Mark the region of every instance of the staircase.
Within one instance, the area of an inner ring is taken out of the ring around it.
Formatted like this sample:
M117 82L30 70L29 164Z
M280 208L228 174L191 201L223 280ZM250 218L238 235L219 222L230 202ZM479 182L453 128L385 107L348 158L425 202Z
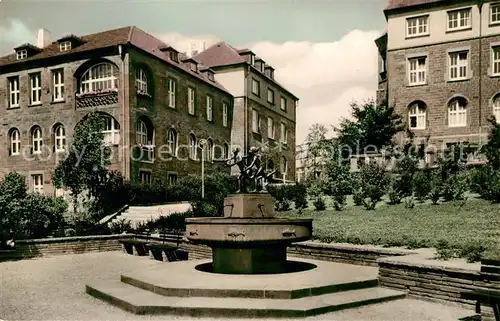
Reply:
M111 223L116 221L125 219L131 222L132 227L135 227L138 223L145 222L149 220L155 220L163 216L168 216L174 213L183 213L191 210L192 209L191 205L187 201L182 203L177 203L160 205L148 206L130 206L119 215L116 216L108 222Z

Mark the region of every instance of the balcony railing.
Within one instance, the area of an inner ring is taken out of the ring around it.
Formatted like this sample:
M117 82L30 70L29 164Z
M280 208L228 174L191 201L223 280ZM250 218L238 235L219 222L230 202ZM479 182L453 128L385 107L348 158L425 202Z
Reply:
M118 103L118 89L112 89L110 90L98 91L82 93L78 93L75 95L76 101L76 108L83 108L103 106L113 105Z

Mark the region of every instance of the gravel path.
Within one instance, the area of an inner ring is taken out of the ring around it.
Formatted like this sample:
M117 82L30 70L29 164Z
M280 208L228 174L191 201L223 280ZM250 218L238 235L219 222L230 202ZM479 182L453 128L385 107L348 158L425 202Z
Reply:
M120 273L135 270L144 265L149 258L126 255L120 252L105 252L74 255L69 255L47 258L0 263L0 320L12 321L18 320L93 320L125 321L138 320L194 320L190 318L165 316L137 316L121 310L96 299L85 293L85 284L92 280L118 278ZM405 299L327 314L307 319L310 320L346 321L348 320L365 321L455 321L466 316L472 315L474 311L415 300ZM197 318L197 320L217 320ZM219 319L226 321L230 319Z

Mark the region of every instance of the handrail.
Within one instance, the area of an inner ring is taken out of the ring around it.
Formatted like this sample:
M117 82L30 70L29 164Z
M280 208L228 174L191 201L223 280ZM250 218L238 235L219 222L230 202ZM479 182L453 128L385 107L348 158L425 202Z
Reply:
M111 214L106 216L99 221L99 224L105 224L109 222L117 216L122 214L123 212L129 208L129 205L127 204L123 206L115 212Z

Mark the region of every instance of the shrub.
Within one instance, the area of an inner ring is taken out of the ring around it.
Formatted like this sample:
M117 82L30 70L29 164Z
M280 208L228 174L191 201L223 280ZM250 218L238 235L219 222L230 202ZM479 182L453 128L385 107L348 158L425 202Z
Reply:
M487 165L476 169L471 173L470 187L473 192L480 194L482 198L495 202L500 202L500 170L495 170L491 165Z
M165 203L167 202L167 189L164 185L159 182L154 182L151 184L147 184L137 183L131 184L130 189L130 205L151 205Z
M464 157L464 150L459 146L452 146L448 152L443 156L439 157L438 161L439 167L439 173L442 184L441 185L441 195L445 201L457 200L463 198L463 194L468 184L465 172L465 167L466 161Z
M319 196L319 195L315 197L313 203L314 206L317 211L322 211L326 209L326 205L323 196Z
M270 194L275 200L275 211L286 211L290 209L291 201L294 197L294 185L286 185L284 184L276 185L268 185L267 189Z
M292 190L292 195L291 197L294 203L296 209L303 209L307 208L307 190L305 185L300 183L297 183Z
M416 197L418 201L422 202L426 200L431 191L432 187L432 173L430 169L426 168L426 169L416 172L413 178L413 189Z
M472 263L480 261L484 256L487 249L482 242L478 241L471 241L469 242L468 242L460 249L459 256L462 257L466 258L467 262Z
M125 232L125 233L132 232L133 228L132 230L131 221L128 219L124 218L120 218L112 222L109 226L110 232L113 234L121 234Z
M373 210L384 194L388 183L388 177L384 167L374 163L364 164L361 169L360 176L362 184L361 187L362 189L363 203L366 209Z
M333 206L336 211L340 211L345 208L346 204L346 195L337 195L332 197L332 202Z
M405 193L401 187L402 182L401 178L397 177L392 178L392 179L387 193L389 198L389 204L393 205L401 203L403 197Z
M55 198L38 194L28 194L24 200L24 207L25 215L23 215L23 220L18 238L26 238L30 239L47 237L48 235L64 226L64 220L63 215L66 211L68 206L65 200L61 198Z
M435 246L436 250L436 259L441 260L448 260L451 258L456 257L456 249L452 248L448 241L446 240L439 240Z

